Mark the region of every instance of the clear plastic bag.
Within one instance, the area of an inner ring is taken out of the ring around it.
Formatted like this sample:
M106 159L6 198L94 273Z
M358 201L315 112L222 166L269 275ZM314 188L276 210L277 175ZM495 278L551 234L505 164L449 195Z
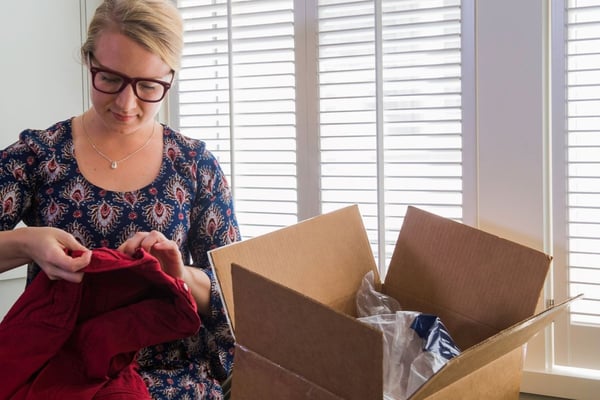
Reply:
M375 289L374 278L374 271L369 271L363 278L361 285L356 295L357 315L359 317L366 317L383 314L392 314L402 309L398 301L391 297L379 292Z
M446 363L450 359L460 353L441 321L435 316L412 311L402 311L399 303L393 298L375 290L373 272L369 272L364 278L357 295L357 311L360 321L375 327L383 332L384 344L383 354L384 370L384 400L405 400Z

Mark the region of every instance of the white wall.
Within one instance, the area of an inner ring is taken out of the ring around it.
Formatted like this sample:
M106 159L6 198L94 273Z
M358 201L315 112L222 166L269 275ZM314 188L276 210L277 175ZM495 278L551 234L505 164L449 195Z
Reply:
M0 15L0 74L3 92L0 98L0 121L2 121L2 131L0 135L0 149L17 140L19 132L26 128L45 128L55 122L77 115L83 111L83 73L78 53L82 35L80 27L80 0L54 0L50 1L30 0L4 1ZM4 315L24 288L24 267L16 271L0 275L0 318Z
M497 1L481 0L476 3L476 65L478 156L478 213L479 225L482 229L510 237L519 242L543 251L544 225L543 197L544 193L544 128L544 48L542 0L509 0Z

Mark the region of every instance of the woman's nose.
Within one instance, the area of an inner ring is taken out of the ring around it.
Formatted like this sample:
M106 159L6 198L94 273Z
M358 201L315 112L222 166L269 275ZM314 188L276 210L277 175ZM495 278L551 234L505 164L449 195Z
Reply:
M131 84L128 84L121 92L117 94L117 98L115 99L115 103L119 106L121 110L129 110L135 107L138 99Z

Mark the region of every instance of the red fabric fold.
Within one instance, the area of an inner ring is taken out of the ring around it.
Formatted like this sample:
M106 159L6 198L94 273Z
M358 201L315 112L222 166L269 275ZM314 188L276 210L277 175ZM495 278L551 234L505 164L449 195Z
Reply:
M132 257L107 248L93 250L91 263L86 267L83 280L80 284L59 280L52 281L43 273L38 274L9 311L0 324L0 399L25 400L84 399L122 400L150 398L145 385L136 371L135 355L139 349L193 335L199 330L200 322L195 303L184 282L166 275L155 258L141 249Z

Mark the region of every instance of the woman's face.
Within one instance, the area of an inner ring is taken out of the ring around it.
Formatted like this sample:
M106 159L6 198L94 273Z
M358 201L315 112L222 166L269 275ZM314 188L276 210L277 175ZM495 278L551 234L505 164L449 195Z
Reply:
M107 69L131 78L147 78L167 82L171 82L172 74L170 67L158 56L142 47L131 39L120 33L107 31L103 33L98 37L95 50L89 61L92 67ZM97 115L104 124L106 129L124 134L129 134L150 123L159 111L162 101L154 103L142 101L135 95L132 85L127 85L121 92L113 94L102 93L91 86L91 100ZM102 79L101 75L98 79Z

